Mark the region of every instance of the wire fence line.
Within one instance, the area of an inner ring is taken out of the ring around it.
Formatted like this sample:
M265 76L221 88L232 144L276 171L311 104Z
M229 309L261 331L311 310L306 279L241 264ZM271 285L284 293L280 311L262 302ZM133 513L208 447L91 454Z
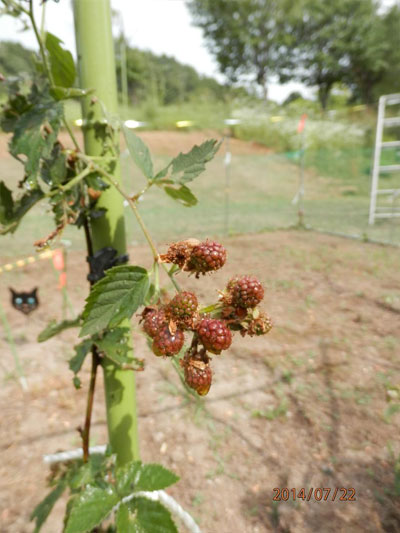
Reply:
M370 193L372 150L361 149L357 150L299 150L294 152L237 154L229 152L229 144L208 166L203 176L193 183L192 188L199 200L198 204L188 212L187 208L172 204L157 191L151 191L139 206L151 230L163 241L179 236L186 236L190 233L203 236L253 233L263 231L300 226L345 236L384 243L400 244L400 218L379 219L372 227L368 223ZM400 172L380 178L388 186L400 187ZM129 160L123 160L124 179L128 187L134 171ZM394 205L400 205L400 198L381 198L389 213ZM127 232L134 241L140 240L137 234ZM400 151L391 158L400 158ZM161 157L162 163L169 158ZM128 222L131 217L127 209Z

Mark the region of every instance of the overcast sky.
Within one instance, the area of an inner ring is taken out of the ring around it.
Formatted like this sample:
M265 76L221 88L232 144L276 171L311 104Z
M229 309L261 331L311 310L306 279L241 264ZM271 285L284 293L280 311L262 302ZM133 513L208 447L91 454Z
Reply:
M157 54L164 53L174 57L180 62L191 65L200 73L215 77L221 81L225 80L218 72L217 64L207 50L200 29L191 25L191 19L184 0L111 0L112 8L122 13L125 32L130 44L141 49L148 49ZM72 9L70 0L61 0L57 3L50 0L46 5L46 28L63 40L67 48L75 54L75 46ZM20 26L16 20L10 17L2 16L0 20L0 40L9 40L18 41L30 48L36 48L36 42L32 31L18 32ZM280 102L284 100L293 90L300 90L305 96L310 95L310 90L299 84L293 82L283 85L269 84L269 97ZM34 0L38 20L40 15L41 5L41 0ZM383 0L389 3L393 0Z

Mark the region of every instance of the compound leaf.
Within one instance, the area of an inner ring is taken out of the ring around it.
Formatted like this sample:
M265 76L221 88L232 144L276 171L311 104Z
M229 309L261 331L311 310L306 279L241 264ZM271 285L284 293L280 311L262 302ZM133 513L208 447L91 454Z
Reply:
M148 272L143 267L122 265L111 268L106 271L106 276L94 285L87 299L83 314L83 325L80 335L82 337L86 335L96 333L108 327L111 328L117 326L124 318L130 318L135 311L143 304L148 291L150 282Z
M129 129L124 125L122 129L124 135L129 152L133 160L143 173L149 180L153 179L153 165L149 149L145 143L135 134Z
M57 501L62 495L67 486L66 479L61 479L54 489L37 505L30 516L30 520L35 520L35 526L34 533L38 533L51 512L54 506Z
M136 529L132 530L138 533L178 533L178 529L172 519L170 513L161 503L141 497L137 497L130 501L127 505L129 509L135 516L135 523Z
M192 181L196 177L205 170L205 164L211 160L219 149L221 142L218 143L216 139L210 139L201 144L200 146L196 145L186 154L182 153L172 160L172 172L171 177L182 184Z
M197 204L198 200L187 186L181 185L178 189L168 186L164 187L165 192L172 198L182 204L186 207L191 207Z
M71 53L61 47L61 43L64 43L60 39L47 31L45 39L45 45L49 54L51 74L55 85L62 88L70 88L74 83L76 76L76 71L74 61Z
M65 533L85 533L92 530L104 520L112 510L114 506L118 503L119 498L115 491L109 485L106 489L92 486L88 486L73 502L70 511L69 517L65 529Z

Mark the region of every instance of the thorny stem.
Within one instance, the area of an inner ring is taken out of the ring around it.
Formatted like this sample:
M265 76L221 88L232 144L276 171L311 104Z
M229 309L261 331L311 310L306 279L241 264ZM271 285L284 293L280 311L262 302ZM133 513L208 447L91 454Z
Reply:
M93 344L92 351L92 363L90 381L88 393L87 403L86 410L85 423L84 428L81 434L82 434L83 462L87 462L89 457L89 451L90 431L94 397L96 381L97 372L97 368L100 364L100 360L99 356L97 352L97 348Z
M158 263L160 262L159 258L159 254L157 250L156 246L150 234L147 229L143 220L137 208L136 203L129 195L125 193L119 185L108 172L103 169L99 166L93 163L93 168L104 176L118 191L127 201L135 216L150 247L152 251L153 255L154 261ZM177 292L181 292L181 288L172 275L164 263L160 263L162 267L170 279L175 288Z
M31 22L34 33L39 46L41 56L46 75L52 87L54 87L54 81L45 51L42 35L39 32L34 15L33 8L33 0L29 0L29 11L24 10L27 15L28 15ZM67 130L76 149L80 152L80 148L75 136L70 127L64 115L63 114L62 120L64 125ZM44 17L42 20L42 31L44 27ZM43 4L43 11L45 8Z
M84 170L69 181L66 185L62 186L60 184L59 188L55 189L54 191L50 191L47 196L50 197L54 196L60 192L64 192L72 188L73 187L89 174L94 170L89 166L87 166Z

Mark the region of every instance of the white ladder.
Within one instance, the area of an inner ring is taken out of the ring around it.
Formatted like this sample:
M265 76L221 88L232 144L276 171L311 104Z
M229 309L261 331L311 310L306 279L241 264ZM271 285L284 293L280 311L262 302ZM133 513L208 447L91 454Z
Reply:
M374 157L372 179L369 218L369 224L373 225L376 218L388 218L400 216L400 207L395 209L394 205L395 199L400 196L400 188L396 189L378 189L379 177L381 173L395 172L400 171L400 164L390 165L381 165L381 154L382 148L393 148L400 147L400 140L387 142L382 142L384 127L400 126L400 116L396 117L385 118L385 110L387 105L393 105L400 104L400 94L392 94L390 95L384 95L379 98L379 103L376 136ZM393 207L377 207L377 194L392 194Z

